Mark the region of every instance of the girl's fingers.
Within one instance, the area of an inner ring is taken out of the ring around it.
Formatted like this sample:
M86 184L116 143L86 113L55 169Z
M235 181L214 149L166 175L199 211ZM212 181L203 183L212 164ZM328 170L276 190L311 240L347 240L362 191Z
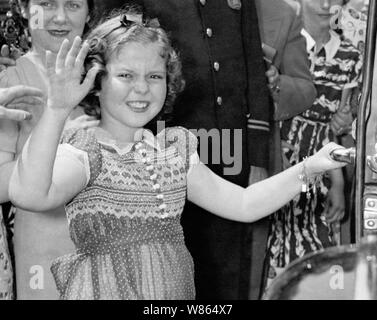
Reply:
M51 51L47 50L46 53L46 68L47 76L49 76L49 77L55 74L55 63L53 55Z
M77 70L81 70L84 63L84 62L89 50L89 45L87 41L85 41L81 47L81 48L77 56L75 63L75 69Z
M99 71L99 69L95 67L93 67L88 71L84 80L82 84L83 88L85 92L89 92L89 90L93 87L96 76Z
M63 69L65 65L65 61L69 50L69 41L68 39L64 39L64 40L61 45L61 46L57 55L56 62L56 72L58 72Z
M69 51L65 62L65 66L68 68L73 68L75 64L76 58L79 52L81 44L81 39L78 35L74 40L72 46Z

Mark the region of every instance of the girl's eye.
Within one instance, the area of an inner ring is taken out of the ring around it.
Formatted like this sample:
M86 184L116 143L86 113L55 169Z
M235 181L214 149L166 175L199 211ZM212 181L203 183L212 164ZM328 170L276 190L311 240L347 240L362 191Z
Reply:
M132 77L132 75L128 73L121 73L123 74L119 74L119 77L127 79L131 79Z

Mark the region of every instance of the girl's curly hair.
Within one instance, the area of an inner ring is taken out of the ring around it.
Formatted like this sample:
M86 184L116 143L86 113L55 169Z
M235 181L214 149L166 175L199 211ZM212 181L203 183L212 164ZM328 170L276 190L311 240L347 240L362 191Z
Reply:
M181 63L177 53L173 48L166 32L161 28L151 22L156 20L146 20L142 23L132 23L128 25L122 23L124 16L133 15L139 13L132 8L125 9L113 11L108 17L88 34L86 41L88 41L90 48L85 61L85 73L94 66L100 70L96 77L94 87L81 103L84 108L86 114L92 115L100 119L100 106L98 93L101 89L101 81L107 74L106 65L113 54L117 54L126 43L134 42L147 44L150 43L155 43L159 44L161 57L165 60L167 73L167 96L163 107L159 114L147 126L153 128L153 125L159 120L168 120L173 110L173 105L176 97L183 89L185 84L182 76Z

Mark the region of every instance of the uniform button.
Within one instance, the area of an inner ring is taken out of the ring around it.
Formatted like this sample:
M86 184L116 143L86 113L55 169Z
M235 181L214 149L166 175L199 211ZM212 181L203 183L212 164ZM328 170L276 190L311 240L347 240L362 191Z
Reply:
M208 37L212 37L213 33L213 32L211 28L207 28L206 31L206 33Z
M221 96L218 96L217 98L217 102L218 106L221 106L223 102L223 100Z
M206 5L206 0L200 0L201 5L204 6Z
M218 62L214 62L214 69L215 71L219 71L220 67L220 64Z

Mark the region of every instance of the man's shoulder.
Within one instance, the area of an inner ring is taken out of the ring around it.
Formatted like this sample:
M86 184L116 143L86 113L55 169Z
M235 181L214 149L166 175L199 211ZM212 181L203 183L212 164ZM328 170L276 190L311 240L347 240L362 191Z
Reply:
M256 5L259 10L257 11L261 11L265 17L277 16L284 17L290 16L292 19L300 14L300 5L296 1L292 0L256 0Z
M297 1L293 0L280 0L280 1L282 4L284 6L294 14L298 16L300 15L301 8L299 3Z

